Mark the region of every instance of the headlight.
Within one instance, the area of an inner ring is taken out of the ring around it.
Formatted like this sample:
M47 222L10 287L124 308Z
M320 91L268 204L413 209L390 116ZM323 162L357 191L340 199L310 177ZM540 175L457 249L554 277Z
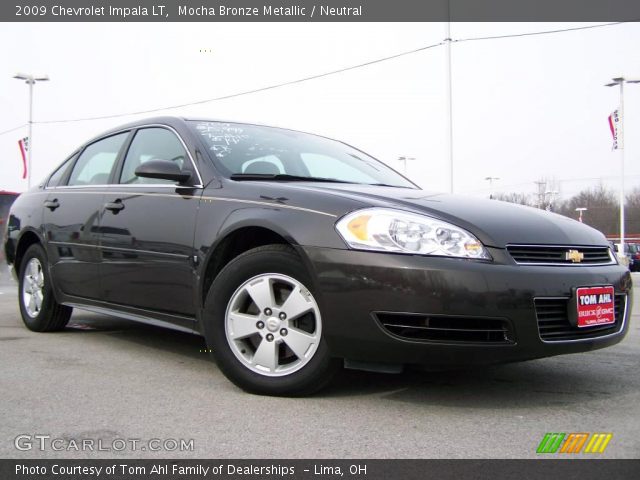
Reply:
M491 259L490 255L480 241L467 231L449 223L426 216L392 209L376 208L354 211L339 220L336 225L337 230L348 245L355 249L395 252L429 255L458 257L480 259Z

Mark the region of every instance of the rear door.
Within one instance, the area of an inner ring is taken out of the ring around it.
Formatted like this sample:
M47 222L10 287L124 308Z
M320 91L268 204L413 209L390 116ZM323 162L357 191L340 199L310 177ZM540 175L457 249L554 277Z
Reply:
M101 294L98 265L101 259L98 248L100 216L105 191L129 132L123 132L101 139L86 146L82 152L67 161L51 176L47 186L48 194L44 203L44 231L47 242L47 251L55 284L67 295L88 298L99 298Z
M195 316L195 278L193 262L193 238L199 198L202 192L198 175L186 146L177 133L168 127L152 126L137 129L114 182L104 199L100 240L102 256L101 271L102 283L105 299L110 303L143 309L187 316ZM152 159L170 160L192 173L194 188L186 188L169 181L136 177L135 171L138 166Z

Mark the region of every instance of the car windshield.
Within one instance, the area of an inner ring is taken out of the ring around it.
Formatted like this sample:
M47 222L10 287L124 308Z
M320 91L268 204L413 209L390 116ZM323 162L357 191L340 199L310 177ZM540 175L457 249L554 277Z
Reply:
M192 121L191 125L210 150L218 168L227 176L235 180L317 181L391 186L395 187L416 188L416 186L379 161L364 153L343 143L314 135L278 128L233 123L198 121Z

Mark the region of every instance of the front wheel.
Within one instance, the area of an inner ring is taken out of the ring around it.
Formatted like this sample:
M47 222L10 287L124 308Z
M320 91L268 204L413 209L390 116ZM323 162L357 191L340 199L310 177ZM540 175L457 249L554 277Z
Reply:
M251 250L237 257L224 268L215 280L208 294L205 306L205 335L220 369L233 382L248 392L271 395L303 395L313 393L327 384L337 367L337 361L330 358L329 351L322 335L322 315L311 288L311 281L299 258L291 248L283 245L271 245Z
M58 304L55 299L47 268L46 255L43 247L39 244L33 244L26 250L21 263L19 281L19 303L21 315L25 326L32 331L45 332L62 330L68 322L72 312L72 308Z

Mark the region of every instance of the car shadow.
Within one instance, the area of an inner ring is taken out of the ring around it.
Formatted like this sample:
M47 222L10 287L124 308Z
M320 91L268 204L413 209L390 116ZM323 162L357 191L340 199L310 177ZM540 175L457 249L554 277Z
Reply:
M120 340L134 343L146 347L173 353L194 359L210 362L204 338L197 335L161 327L123 319L80 311L76 311L64 331L65 334L75 334L79 335L102 334Z
M635 375L630 375L627 367L618 368L621 363L615 348L602 351L549 358L518 363L436 372L409 370L399 374L386 374L352 370L341 370L327 387L312 397L316 399L375 397L386 400L463 409L470 408L502 409L532 407L584 405L592 401L611 398L640 389L640 379ZM74 314L64 333L75 335L107 334L112 338L202 361L216 368L207 352L204 338L194 335L164 328L100 315L79 312ZM626 359L623 364L630 363L635 359Z
M501 409L532 407L583 405L595 400L612 399L619 395L636 391L640 386L638 380L630 380L627 374L619 370L615 373L603 363L603 368L598 368L597 353L592 353L584 363L575 358L582 355L557 357L510 364L471 368L462 370L431 372L407 371L400 374L382 374L345 370L339 374L329 387L317 395L327 397L337 397L367 395L375 395L388 400L464 409L469 408Z

